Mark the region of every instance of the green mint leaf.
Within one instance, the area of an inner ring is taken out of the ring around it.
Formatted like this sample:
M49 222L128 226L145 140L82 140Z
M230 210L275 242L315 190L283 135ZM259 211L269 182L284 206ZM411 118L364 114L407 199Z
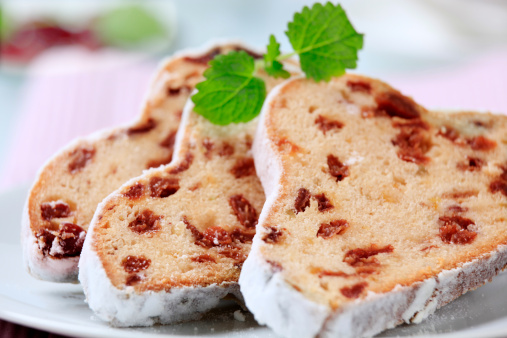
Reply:
M286 34L295 51L299 54L301 67L307 77L312 78L316 81L329 81L332 76L338 76L343 74L347 68L351 69L356 67L358 49L363 47L363 35L356 32L341 6L329 2L324 5L317 3L310 9L305 6L301 13L296 13L292 22L288 23L288 30Z
M6 41L9 36L12 32L14 27L13 26L13 22L12 20L7 14L1 6L0 8L0 44L8 41Z
M283 64L275 59L280 55L280 44L276 40L275 36L271 34L270 38L269 43L267 47L267 54L264 55L265 69L268 74L276 78L280 77L285 79L290 77L290 73L283 68Z
M248 122L254 118L259 114L266 96L266 88L263 80L254 76L255 66L255 62L253 57L243 51L239 51L217 56L209 63L210 67L204 73L206 80L196 85L198 92L191 98L195 105L194 111L207 119L214 124L221 125L226 125L231 123Z

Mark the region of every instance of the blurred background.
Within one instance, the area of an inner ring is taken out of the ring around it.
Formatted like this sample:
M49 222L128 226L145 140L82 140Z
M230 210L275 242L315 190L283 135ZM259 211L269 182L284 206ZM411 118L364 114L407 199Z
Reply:
M282 50L291 50L284 32L294 12L314 2L301 0L176 0L172 1L82 0L2 0L0 11L0 192L31 183L38 169L52 154L71 140L100 129L127 123L137 116L151 77L160 61L175 51L189 47L197 47L214 38L238 38L260 49L266 45L269 34L275 34L282 44ZM357 30L366 35L357 72L383 79L431 109L464 109L507 113L507 0L342 0L341 3Z

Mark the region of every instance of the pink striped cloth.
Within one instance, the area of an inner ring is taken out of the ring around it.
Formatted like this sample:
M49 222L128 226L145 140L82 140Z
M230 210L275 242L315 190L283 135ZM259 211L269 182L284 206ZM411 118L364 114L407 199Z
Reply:
M3 173L0 173L0 190L33 180L38 169L49 157L75 137L86 135L99 129L123 124L135 118L140 111L141 104L148 87L150 77L156 66L154 62L145 61L141 62L138 58L112 52L105 52L93 54L73 49L59 51L46 55L35 64L33 74L27 86L24 98L24 105L10 143L10 151L6 158ZM451 108L507 113L507 49L480 58L456 68L421 74L412 74L405 76L387 76L383 79L427 107L436 108Z

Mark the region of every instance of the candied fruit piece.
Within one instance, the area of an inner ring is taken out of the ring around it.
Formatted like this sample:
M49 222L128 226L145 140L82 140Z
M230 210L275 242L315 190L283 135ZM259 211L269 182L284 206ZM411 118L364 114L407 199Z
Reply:
M151 262L151 260L146 258L145 256L135 256L129 255L122 260L122 265L125 271L129 273L136 273L140 271L145 270L150 266Z
M253 207L248 200L241 195L234 195L229 198L229 203L233 211L241 225L245 226L247 228L251 228L256 226L258 219L257 212Z
M136 219L129 223L129 228L133 231L139 234L152 233L160 230L160 226L159 222L162 216L158 216L154 214L151 210L145 209L141 214L137 215Z
M297 196L295 200L294 207L296 211L296 214L300 212L304 212L306 208L310 206L310 201L311 195L310 193L307 189L303 188L299 188Z

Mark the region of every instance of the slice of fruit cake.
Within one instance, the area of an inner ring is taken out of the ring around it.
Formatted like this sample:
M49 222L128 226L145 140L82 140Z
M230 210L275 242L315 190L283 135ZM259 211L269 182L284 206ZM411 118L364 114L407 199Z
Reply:
M507 258L507 116L463 112L453 114L430 112L396 90L377 80L355 75L344 75L324 84L305 79L295 79L273 90L265 103L253 148L256 169L266 193L267 201L261 213L251 252L244 265L240 279L241 291L249 308L261 324L266 324L281 335L302 337L321 336L346 337L369 336L404 322L418 322L462 294L483 284L506 267Z

